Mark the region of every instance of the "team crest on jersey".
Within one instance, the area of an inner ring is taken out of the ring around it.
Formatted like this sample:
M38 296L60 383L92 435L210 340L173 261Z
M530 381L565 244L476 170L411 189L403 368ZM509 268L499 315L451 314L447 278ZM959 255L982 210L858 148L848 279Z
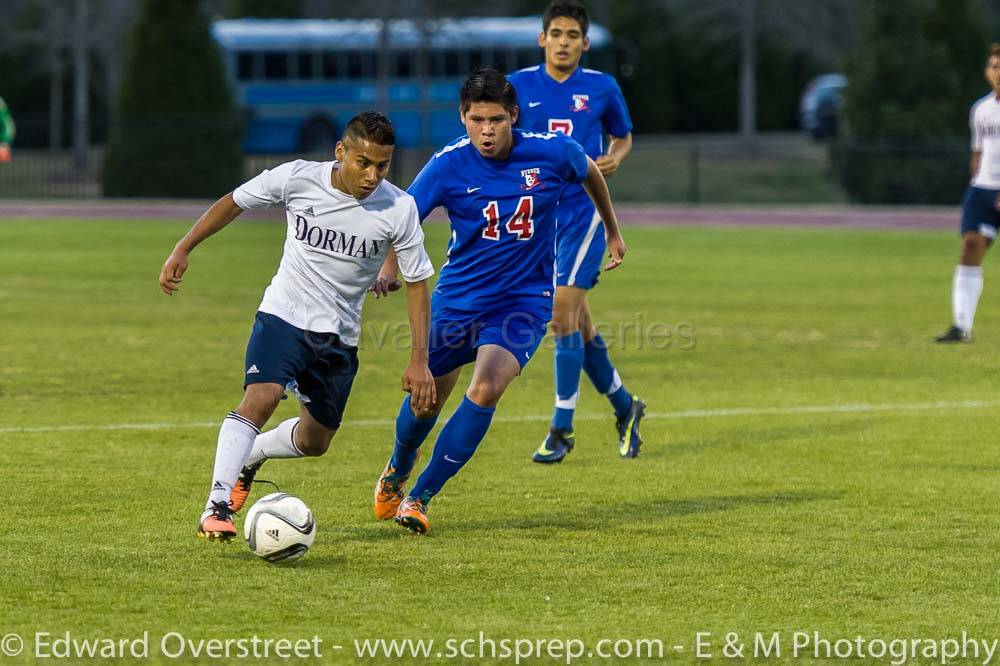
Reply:
M529 168L531 169L522 170L521 174L524 179L525 183L521 185L521 190L529 190L538 187L544 188L544 184L540 177L540 168Z
M590 112L590 108L588 104L589 100L589 95L585 94L572 94L573 102L572 111L575 112L586 111Z

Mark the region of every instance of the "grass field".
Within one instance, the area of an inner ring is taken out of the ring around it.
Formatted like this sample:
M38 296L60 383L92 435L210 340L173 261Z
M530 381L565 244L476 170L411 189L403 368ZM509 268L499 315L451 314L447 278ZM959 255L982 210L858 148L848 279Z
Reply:
M209 544L194 539L196 519L209 486L217 423L239 401L244 347L255 307L281 253L282 226L239 222L197 250L180 295L167 299L155 283L160 264L189 222L12 221L0 222L0 491L4 514L0 553L0 634L22 634L29 652L35 631L77 638L135 638L148 631L155 660L160 638L172 630L191 638L323 638L323 657L332 662L355 660L355 640L477 638L580 639L591 649L600 639L661 639L671 662L693 661L696 631L712 632L717 660L727 632L780 632L819 631L827 638L944 638L961 633L992 639L997 627L1000 469L996 424L1000 302L988 279L973 345L943 348L929 342L947 323L949 286L957 245L954 234L817 230L631 228L627 264L606 278L591 300L599 321L690 324L696 343L654 350L630 333L612 352L627 384L650 403L642 457L619 461L608 405L585 384L577 426L577 448L561 467L531 465L528 458L543 436L552 400L550 350L540 354L501 402L499 415L476 457L431 505L432 533L419 538L371 518L371 487L389 452L406 350L375 346L381 327L405 321L403 298L368 303L361 367L343 428L323 459L269 463L262 475L309 502L320 525L315 547L297 566L269 567L240 544ZM430 224L428 245L438 266L448 231Z

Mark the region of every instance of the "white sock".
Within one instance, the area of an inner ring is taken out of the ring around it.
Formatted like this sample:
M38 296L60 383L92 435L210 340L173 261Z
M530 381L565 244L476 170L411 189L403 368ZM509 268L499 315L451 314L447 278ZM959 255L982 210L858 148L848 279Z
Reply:
M257 436L245 464L249 466L267 459L278 458L296 458L305 456L295 445L293 439L294 430L299 421L297 417L282 422L275 428Z
M219 433L212 484L206 508L210 508L214 502L229 502L231 491L238 478L247 456L260 431L253 422L234 412L230 412L224 420Z
M955 271L953 282L952 303L953 307L954 325L966 332L971 333L976 311L983 286L983 272L981 266L970 266L958 265Z

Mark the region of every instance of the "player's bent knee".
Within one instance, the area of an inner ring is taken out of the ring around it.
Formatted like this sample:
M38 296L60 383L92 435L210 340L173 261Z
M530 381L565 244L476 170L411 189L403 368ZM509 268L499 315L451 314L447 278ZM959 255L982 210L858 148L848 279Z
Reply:
M296 442L296 446L305 456L316 457L324 455L329 449L332 439L332 435L328 437L313 437L305 439L300 442Z
M989 246L989 239L979 234L971 234L963 238L962 246L961 261L962 265L972 266L976 266L981 264Z
M304 414L300 416L299 422L295 430L295 446L304 456L316 457L324 455L329 449L332 439L336 433L336 429L331 429L317 422L309 415Z
M569 317L558 319L554 317L550 324L550 327L554 335L559 336L569 335L575 332L579 329L579 322Z
M261 427L268 421L278 405L284 392L283 388L276 384L250 384L246 388L242 401L236 410L237 413L252 421Z
M498 382L487 379L473 382L468 391L467 395L472 402L482 407L495 407L507 386Z

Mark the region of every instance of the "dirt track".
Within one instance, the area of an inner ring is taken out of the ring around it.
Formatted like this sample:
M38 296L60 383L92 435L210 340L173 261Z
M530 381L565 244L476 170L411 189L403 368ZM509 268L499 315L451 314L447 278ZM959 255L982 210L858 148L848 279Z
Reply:
M839 227L859 229L958 230L959 208L906 208L839 206L810 207L702 206L667 205L622 205L616 207L620 221L626 225L746 226L813 227ZM90 219L196 219L211 202L185 201L35 201L0 200L0 221L14 219L65 218ZM247 216L256 219L280 219L280 211L273 210L265 212L250 212ZM443 210L432 214L431 220L444 220Z

